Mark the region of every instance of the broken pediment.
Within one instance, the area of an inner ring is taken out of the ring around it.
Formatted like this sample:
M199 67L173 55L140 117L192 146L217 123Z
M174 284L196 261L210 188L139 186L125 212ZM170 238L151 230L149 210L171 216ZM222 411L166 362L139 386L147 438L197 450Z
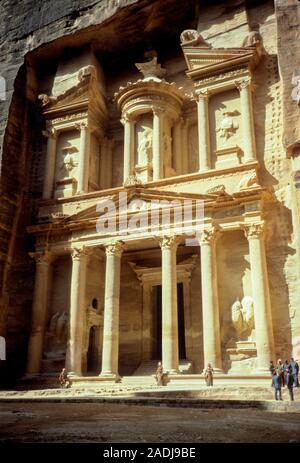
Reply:
M215 75L239 68L250 68L251 71L257 64L259 60L259 55L255 47L225 48L209 48L201 43L198 45L191 45L183 43L182 47L188 69L186 74L193 79L200 79L209 76Z

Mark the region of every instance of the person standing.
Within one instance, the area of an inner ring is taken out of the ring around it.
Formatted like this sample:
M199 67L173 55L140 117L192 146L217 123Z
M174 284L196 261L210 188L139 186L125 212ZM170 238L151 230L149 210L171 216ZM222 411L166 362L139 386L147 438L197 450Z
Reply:
M294 383L294 387L299 387L299 382L298 378L299 370L299 364L293 359L295 358L291 358L290 364L292 376L293 376Z
M292 401L294 401L294 395L293 390L294 382L294 378L292 374L290 368L286 369L285 379L287 388L288 388L290 399Z
M163 366L161 362L158 362L157 367L155 378L156 378L157 384L159 386L164 386L165 384L166 374L164 373Z
M281 378L281 386L283 387L285 386L284 375L284 364L283 364L281 359L278 359L276 367L277 373Z
M213 386L213 373L214 371L212 366L211 363L208 363L207 367L204 374L207 387L208 386Z
M273 362L273 360L271 360L270 363L269 369L271 377L271 379L273 375L275 370L275 366ZM271 388L272 386L272 380L271 382Z
M282 386L282 377L279 370L275 370L273 375L272 378L272 386L274 387L275 393L275 400L282 400L281 388Z

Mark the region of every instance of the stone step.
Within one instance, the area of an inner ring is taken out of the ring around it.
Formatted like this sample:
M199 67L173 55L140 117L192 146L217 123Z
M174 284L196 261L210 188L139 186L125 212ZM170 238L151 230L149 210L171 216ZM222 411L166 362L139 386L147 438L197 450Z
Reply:
M142 377L140 376L154 375L156 371L157 367L158 360L145 360L147 361L143 361L135 371L132 376L137 376ZM192 362L188 360L180 360L179 363L179 370L181 374L188 374L192 372Z

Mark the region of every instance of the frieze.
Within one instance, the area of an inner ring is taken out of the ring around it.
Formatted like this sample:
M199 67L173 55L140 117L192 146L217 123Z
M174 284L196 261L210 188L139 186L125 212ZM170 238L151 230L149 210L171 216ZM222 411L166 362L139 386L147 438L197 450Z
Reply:
M245 69L241 69L225 72L226 73L221 73L216 76L216 75L204 78L202 78L198 80L194 83L195 88L200 87L205 84L216 83L216 81L226 79L232 79L236 77L242 78L241 77L244 73L245 75Z
M83 118L87 118L88 114L87 112L83 112L81 113L69 114L52 119L51 118L51 123L53 124L57 124L61 122L65 122L79 119Z

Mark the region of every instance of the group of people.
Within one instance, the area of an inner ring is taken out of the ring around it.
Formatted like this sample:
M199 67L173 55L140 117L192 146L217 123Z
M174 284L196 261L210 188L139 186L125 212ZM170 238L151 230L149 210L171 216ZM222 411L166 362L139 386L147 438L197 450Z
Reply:
M299 387L299 382L298 378L299 370L299 364L291 357L290 362L287 360L284 362L279 358L276 365L274 365L273 361L270 361L270 371L272 378L272 382L271 384L274 388L275 396L275 400L282 400L282 394L281 389L286 386L289 392L290 400L294 402L294 394L293 387Z

